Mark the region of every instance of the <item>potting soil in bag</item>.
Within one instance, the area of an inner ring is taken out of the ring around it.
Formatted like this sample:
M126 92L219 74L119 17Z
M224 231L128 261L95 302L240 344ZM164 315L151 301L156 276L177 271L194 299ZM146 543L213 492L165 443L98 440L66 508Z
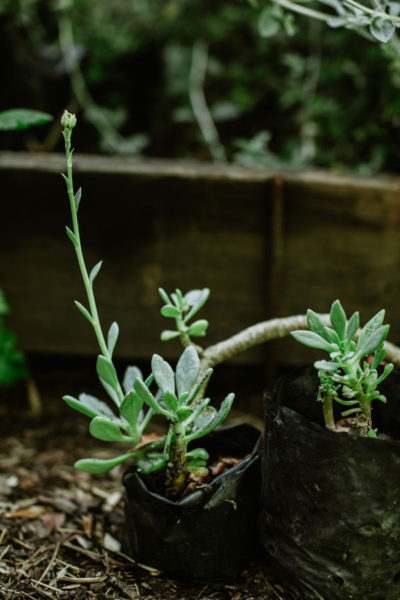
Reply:
M315 368L311 367L296 372L280 381L265 399L266 421L263 484L261 504L261 529L262 545L281 577L282 583L295 599L319 600L400 600L400 441L400 372L393 372L380 387L380 391L387 396L387 407L376 401L373 413L374 424L380 432L392 435L392 439L371 439L328 431L323 425L321 404L316 401L318 380Z

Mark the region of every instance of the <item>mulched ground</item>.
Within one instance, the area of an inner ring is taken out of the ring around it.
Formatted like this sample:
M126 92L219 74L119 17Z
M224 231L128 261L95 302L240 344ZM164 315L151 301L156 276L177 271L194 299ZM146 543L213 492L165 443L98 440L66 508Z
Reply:
M0 398L0 597L9 600L28 598L35 599L51 598L55 599L72 598L76 600L209 600L288 600L280 584L272 579L267 567L262 564L252 565L235 584L191 586L139 567L124 552L123 538L124 520L123 489L121 485L121 469L116 469L104 476L91 476L73 469L74 461L85 456L107 457L114 453L112 446L94 440L87 431L87 419L61 407L58 390L44 396L44 411L41 417L31 418L27 413L26 401L13 390Z

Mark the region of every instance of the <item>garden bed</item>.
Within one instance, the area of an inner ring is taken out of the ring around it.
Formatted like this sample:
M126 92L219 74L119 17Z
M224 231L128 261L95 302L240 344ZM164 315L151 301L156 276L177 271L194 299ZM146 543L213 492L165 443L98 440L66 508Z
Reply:
M31 362L43 403L43 414L36 418L29 416L24 384L2 392L0 410L0 597L9 600L23 598L54 598L142 600L207 600L213 598L220 600L285 600L284 587L272 579L267 566L259 562L252 565L237 581L224 585L187 585L139 567L125 553L123 534L124 513L123 490L119 468L104 476L93 476L74 469L73 462L87 454L104 457L113 455L116 451L112 444L107 446L89 436L85 417L72 412L59 398L66 385L71 393L87 384L88 374L84 368L67 371L63 361L46 362L43 357L32 357ZM235 420L243 419L243 414L236 413Z

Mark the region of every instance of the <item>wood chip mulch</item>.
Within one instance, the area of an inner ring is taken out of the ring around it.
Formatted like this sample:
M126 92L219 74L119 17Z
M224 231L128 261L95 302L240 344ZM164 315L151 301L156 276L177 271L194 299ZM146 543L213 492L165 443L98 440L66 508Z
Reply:
M79 415L53 414L45 418L27 419L9 402L8 407L3 404L0 409L0 598L7 600L27 599L123 600L287 600L283 588L272 580L265 565L253 565L235 584L196 586L174 581L160 574L138 566L124 551L122 536L124 525L124 493L121 483L122 470L117 468L105 476L92 476L74 469L74 461L85 456L107 457L116 453L112 445L102 444L91 438L87 430L87 421Z

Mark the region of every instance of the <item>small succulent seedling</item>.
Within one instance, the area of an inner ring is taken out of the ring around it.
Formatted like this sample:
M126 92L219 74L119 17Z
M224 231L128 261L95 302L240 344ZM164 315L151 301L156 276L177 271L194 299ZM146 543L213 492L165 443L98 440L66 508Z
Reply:
M178 336L186 347L179 359L175 370L160 356L155 354L152 359L152 372L146 379L136 366L128 366L121 384L114 364L113 355L119 334L119 328L116 322L112 323L105 338L99 317L94 291L94 283L102 265L101 261L88 271L84 258L80 236L78 213L82 194L80 189L75 193L73 184L71 136L77 121L75 115L65 112L61 121L64 135L67 161L67 173L64 177L66 183L72 218L72 229L66 228L67 234L74 247L88 299L88 308L76 301L76 306L93 327L101 352L97 360L97 374L114 407L91 395L80 394L78 399L68 395L63 398L69 406L91 418L90 433L99 440L129 443L132 450L112 459L84 459L77 462L76 467L89 473L102 473L129 459L133 459L141 472L149 473L166 467L166 494L174 498L182 491L191 472L201 477L208 473L206 465L208 454L204 448L188 448L188 444L212 431L224 421L232 405L234 394L229 394L222 403L218 411L210 406L210 399L201 397L212 372L211 367L200 375L200 360L196 348L192 345L190 336L204 336L208 324L206 320L196 321L189 326L188 322L205 303L210 290L193 290L184 295L178 290L169 297L164 290L159 290L165 304L161 311L165 317L174 317L176 324L176 331L163 332L162 338L167 340ZM163 415L169 423L168 434L163 438L143 447L139 443L154 414Z
M383 325L385 311L382 310L372 317L359 333L359 313L355 312L348 320L339 299L332 304L330 315L331 327L326 326L318 314L309 309L307 315L309 331L294 331L290 334L297 340L309 347L324 350L329 354L330 360L319 360L313 364L318 371L320 382L318 398L322 403L326 428L336 431L333 409L334 401L347 408L341 413L344 417L355 415L360 430L370 437L377 437L372 427L372 400L379 400L385 403L387 398L378 391L379 384L389 375L393 368L391 363L385 365L381 374L378 374L378 369L386 354L383 344L389 330L389 325ZM373 354L371 363L366 359Z

